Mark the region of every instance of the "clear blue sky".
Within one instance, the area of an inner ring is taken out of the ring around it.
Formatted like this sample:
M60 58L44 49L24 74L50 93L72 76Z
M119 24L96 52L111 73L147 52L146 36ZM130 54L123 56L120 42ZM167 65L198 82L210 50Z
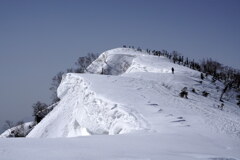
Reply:
M43 0L39 1L31 0L0 0L0 74L0 129L4 120L9 119L14 121L31 119L32 111L31 105L38 100L49 103L51 94L49 90L51 79L57 72L62 71L73 66L77 58L89 52L102 52L108 49L119 47L125 44L160 50L165 49L170 51L175 50L190 58L199 59L210 57L222 63L240 69L240 0L123 0L119 1L111 0L64 0Z

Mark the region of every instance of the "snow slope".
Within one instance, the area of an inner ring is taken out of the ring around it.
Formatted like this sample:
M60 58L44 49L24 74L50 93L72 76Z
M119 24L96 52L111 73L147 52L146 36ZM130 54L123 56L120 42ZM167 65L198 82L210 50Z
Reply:
M117 48L104 53L86 69L92 73L105 73L101 74L79 74L71 73L64 75L63 79L58 90L58 95L61 100L57 107L39 124L38 124L27 137L72 137L84 135L107 134L111 135L142 131L147 132L163 132L174 131L179 127L197 131L207 135L213 131L222 134L227 134L236 137L240 137L240 113L237 106L227 102L223 112L216 107L220 104L217 100L221 92L216 90L216 84L212 84L209 79L205 79L202 84L199 83L200 73L194 70L172 63L167 58L153 56L130 49ZM197 93L193 93L189 93L189 99L180 98L178 95L183 87L187 87L190 92L193 87ZM205 90L210 93L210 97L202 97L201 92ZM171 67L175 67L175 74L171 74ZM224 87L218 84L218 88Z
M217 138L209 138L199 135L191 134L160 133L144 135L139 134L123 135L108 136L104 135L72 138L54 138L50 139L46 138L28 138L6 139L4 138L0 139L0 160L14 160L18 159L23 160L94 160L239 160L239 144L234 141L223 139L220 142Z
M163 159L201 159L224 160L235 160L240 159L240 109L230 100L225 102L223 111L218 109L219 102L218 100L223 86L220 82L212 83L209 76L200 84L200 72L195 71L180 65L174 64L164 57L157 57L131 49L125 48L117 48L103 53L87 68L88 74L83 74L69 73L65 75L58 89L58 95L61 100L57 106L32 130L28 136L33 138L66 137L73 137L91 135L102 135L67 139L53 139L40 141L36 139L18 140L26 149L31 148L27 143L31 144L36 143L40 145L31 153L36 156L37 149L43 150L43 146L49 145L58 151L62 151L64 147L58 144L64 143L69 146L66 152L68 159ZM8 140L1 140L5 146L10 148L9 153L16 153L16 147L10 145L18 142ZM183 87L187 87L189 92L188 99L180 98L179 93ZM64 153L60 153L48 159L56 158L60 160ZM209 97L202 97L202 91L206 91L210 93ZM173 66L175 69L175 74L170 73ZM5 158L11 154L5 153ZM194 87L196 93L191 92ZM230 98L227 95L225 99ZM29 159L32 158L30 154Z

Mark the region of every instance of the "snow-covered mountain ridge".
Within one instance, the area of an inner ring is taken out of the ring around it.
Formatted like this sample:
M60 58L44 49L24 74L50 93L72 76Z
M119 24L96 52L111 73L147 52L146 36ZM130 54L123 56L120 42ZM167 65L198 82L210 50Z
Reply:
M61 83L58 89L58 97L61 99L54 109L39 123L38 123L28 135L28 138L12 139L0 138L0 159L6 160L13 159L39 160L46 159L86 159L93 160L97 159L106 160L151 160L167 159L170 160L240 160L240 111L234 100L235 92L230 92L224 95L223 99L225 104L223 110L217 108L221 103L219 99L222 90L224 86L221 82L217 81L213 84L211 75L201 81L199 72L177 64L172 63L168 58L153 56L146 53L127 48L117 48L103 53L86 69L88 73L83 74L69 73L64 75ZM187 87L188 95L188 99L179 97L179 94L184 87ZM206 97L202 96L203 90L210 94ZM173 75L171 69L173 66L175 70ZM85 136L87 135L99 135L97 136ZM76 137L74 138L63 138L65 137Z
M212 83L209 78L200 83L200 72L172 63L167 58L153 56L127 48L117 48L103 53L86 69L90 74L81 74L71 73L64 75L63 79L58 90L58 95L61 100L57 107L31 131L28 137L72 137L84 135L107 134L111 135L129 133L141 131L144 132L174 132L179 129L201 132L207 135L217 133L230 135L236 137L240 137L240 113L238 107L230 102L226 102L223 112L216 107L221 103L218 100L223 86L220 82ZM189 92L188 99L184 99L179 97L180 90L186 86ZM206 91L211 94L206 98L201 95L201 91ZM175 67L175 74L171 73L171 67ZM194 88L196 93L190 92ZM216 88L219 88L218 92Z

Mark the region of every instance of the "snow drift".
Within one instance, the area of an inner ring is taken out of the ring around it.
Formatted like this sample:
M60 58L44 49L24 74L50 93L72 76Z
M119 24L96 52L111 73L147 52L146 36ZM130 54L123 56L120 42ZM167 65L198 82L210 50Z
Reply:
M33 130L28 137L68 137L85 135L100 134L109 134L111 135L116 134L127 133L133 130L139 130L144 129L141 118L137 113L130 112L126 109L124 105L114 103L97 95L95 92L90 89L90 84L86 82L85 76L90 76L88 75L75 74L71 73L64 76L61 84L58 90L58 96L61 100L57 107L39 124Z

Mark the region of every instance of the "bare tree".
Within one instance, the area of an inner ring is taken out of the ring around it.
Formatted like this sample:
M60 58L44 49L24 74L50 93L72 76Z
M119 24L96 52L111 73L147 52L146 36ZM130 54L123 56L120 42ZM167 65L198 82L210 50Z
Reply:
M39 123L50 111L48 109L48 105L44 104L46 103L41 103L39 100L37 103L33 104L33 115L35 119L35 122Z
M98 57L98 54L90 53L88 53L87 56L79 57L77 61L78 62L75 62L76 67L77 65L77 70L76 68L75 73L82 73L86 72L87 67Z
M64 74L64 72L60 72L56 74L52 79L52 81L50 89L52 92L52 98L51 96L52 100L52 103L55 103L59 101L60 100L57 96L57 89L59 86L61 82L63 74Z
M26 136L26 132L24 126L24 121L19 121L19 123L18 121L14 130L13 129L14 137L25 137Z
M178 62L178 58L179 54L177 51L173 51L172 53L173 57L172 59L175 64L177 60Z
M233 82L228 82L230 83L227 83L222 91L221 96L220 94L220 99L218 99L222 102L223 102L222 98L224 94L225 94L227 90L231 89L232 87Z
M6 130L11 128L15 126L14 125L13 121L7 120L6 119L4 126L3 124L3 129Z

